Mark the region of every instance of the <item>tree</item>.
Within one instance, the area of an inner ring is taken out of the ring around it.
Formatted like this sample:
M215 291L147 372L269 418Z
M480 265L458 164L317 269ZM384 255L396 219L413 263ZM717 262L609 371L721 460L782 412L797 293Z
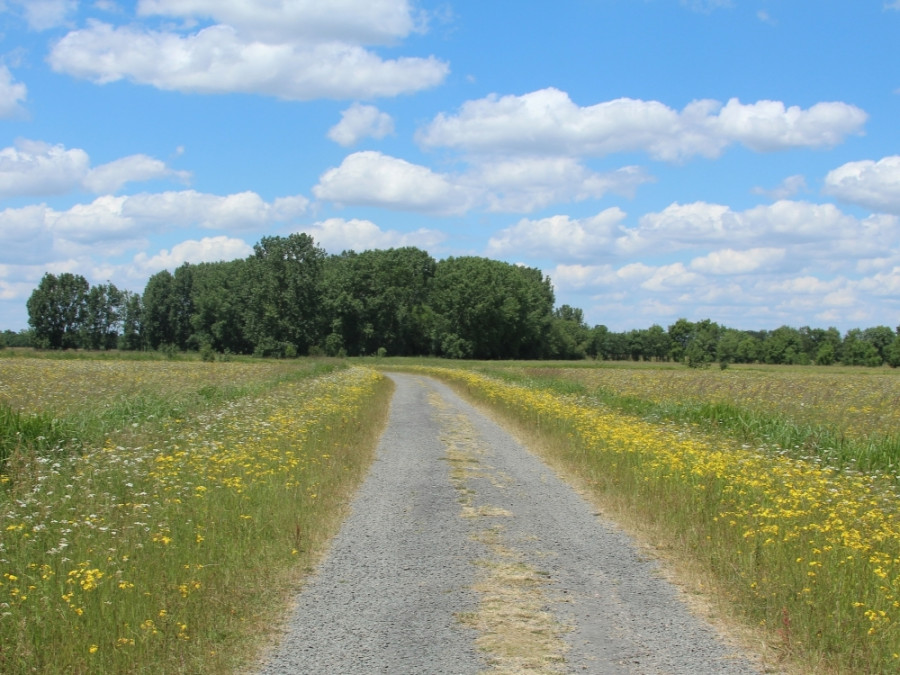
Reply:
M865 329L862 333L862 339L872 345L877 351L882 364L888 361L890 348L895 339L895 333L890 327L882 325Z
M125 350L140 350L145 346L144 342L142 318L142 299L140 294L124 290L123 294L121 316L122 331L119 343L119 348Z
M27 301L28 318L29 325L33 328L35 345L42 348L63 349L79 347L79 339L85 315L85 302L90 287L84 276L67 273L61 273L58 277L50 273L46 273Z
M540 270L478 257L451 257L437 263L429 303L437 315L432 338L433 349L440 354L479 359L518 358L541 358L547 353L549 328L552 322L554 298L550 280L545 278Z
M694 324L692 333L684 354L687 365L691 367L706 367L716 360L720 327L708 318Z
M887 350L886 361L892 368L900 367L900 326L898 326L896 334Z
M251 353L254 347L246 335L246 324L249 308L246 259L227 262L205 263L194 266L191 287L191 301L192 313L190 318L192 334L189 342L199 348L205 345L217 352Z
M788 326L781 326L767 335L763 343L763 357L765 362L771 364L804 364L804 357L806 357L805 363L809 364L809 360L804 349L803 341L799 330Z
M113 349L117 347L119 331L121 320L121 311L124 298L123 294L113 283L96 285L90 288L85 299L85 308L83 321L81 327L81 346L87 349L100 350Z
M669 335L664 328L656 323L644 332L643 339L645 357L654 359L658 361L664 360L668 360L672 345Z
M873 367L882 365L883 362L878 350L873 343L864 339L863 335L863 331L857 328L849 330L845 335L841 351L841 360L844 365L865 366Z
M671 345L671 358L675 361L682 361L685 356L687 347L693 336L694 332L694 324L684 318L679 318L676 322L668 327L668 333Z
M150 348L155 350L166 344L173 345L176 341L176 309L174 297L174 277L168 270L164 270L150 277L145 287L142 299L142 318L143 334L147 344Z
M373 354L383 346L390 355L409 355L426 353L428 348L427 326L423 321L428 315L425 309L436 263L428 253L412 246L395 249L366 251L362 253L345 252L339 256L331 256L325 261L324 282L324 310L330 321L331 334L327 339L326 352L344 348L348 354Z
M548 357L562 359L584 359L587 355L590 338L590 330L584 322L582 310L565 304L553 312L548 349Z
M291 353L306 354L310 346L317 344L323 331L323 320L321 286L325 251L315 246L313 238L303 232L286 237L276 236L263 237L254 247L254 253L247 261L248 303L247 307L246 336L254 347L254 352L260 355L286 356Z

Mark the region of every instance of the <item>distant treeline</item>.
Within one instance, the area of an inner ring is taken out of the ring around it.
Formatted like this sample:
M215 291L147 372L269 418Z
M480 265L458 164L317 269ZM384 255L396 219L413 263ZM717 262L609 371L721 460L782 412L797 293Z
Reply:
M900 331L886 326L848 331L843 337L837 329L782 327L772 331L744 331L723 327L709 320L696 322L680 319L666 329L660 326L617 333L600 324L591 328L584 322L582 310L565 305L555 309L551 282L540 270L479 257L452 257L436 262L427 252L411 247L327 255L306 233L262 238L249 257L228 262L184 264L172 273L163 270L150 278L142 294L119 290L111 283L92 286L80 274L46 274L27 302L30 330L0 333L0 345L58 349L198 351L213 358L216 353L287 357L305 354L346 355L427 355L479 359L580 359L680 361L694 366L722 363L900 365Z

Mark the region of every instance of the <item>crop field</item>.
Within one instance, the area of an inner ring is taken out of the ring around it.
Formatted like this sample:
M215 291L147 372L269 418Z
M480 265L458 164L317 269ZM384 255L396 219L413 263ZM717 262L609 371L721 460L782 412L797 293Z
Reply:
M692 563L700 591L723 600L726 612L762 637L775 658L804 672L896 672L900 664L900 534L896 440L900 379L893 371L871 374L819 371L811 375L783 369L755 371L691 371L666 368L554 367L520 364L471 364L465 368L420 367L499 411L542 447L546 458L579 481L612 516L635 525L660 550ZM836 455L821 444L823 439L843 439L844 465L835 466ZM785 425L798 446L788 449L773 440L785 437ZM869 452L865 472L850 461Z
M313 361L232 363L16 359L0 359L0 379L6 424L1 430L6 454L0 476L0 673L172 672L233 672L266 639L300 573L309 568L339 520L343 502L365 473L387 408L388 382L371 369L321 364Z

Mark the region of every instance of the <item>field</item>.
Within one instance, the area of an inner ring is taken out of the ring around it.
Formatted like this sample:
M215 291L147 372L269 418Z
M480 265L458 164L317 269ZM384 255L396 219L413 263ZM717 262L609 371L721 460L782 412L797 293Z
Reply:
M446 380L505 415L553 463L584 488L613 518L627 524L662 554L690 570L694 591L720 601L719 610L752 631L748 639L764 641L770 658L803 672L896 672L900 664L900 534L898 527L897 438L900 379L894 371L764 370L693 371L660 367L583 367L519 364L469 364L467 368L417 367Z
M233 672L253 661L302 578L339 522L343 504L364 475L385 417L390 388L379 368L411 370L442 378L497 411L598 505L687 573L686 589L720 601L717 611L745 627L772 661L800 672L896 672L900 664L900 526L897 521L900 412L900 374L887 370L752 368L693 370L669 365L628 367L604 363L286 360L203 363L199 361L19 358L2 357L0 367L0 673L172 672Z
M343 502L365 473L386 411L389 383L372 370L306 361L228 363L20 359L0 358L0 401L6 410L2 439L7 455L0 475L0 673L171 672L234 672L265 643L302 571L309 568L339 521Z

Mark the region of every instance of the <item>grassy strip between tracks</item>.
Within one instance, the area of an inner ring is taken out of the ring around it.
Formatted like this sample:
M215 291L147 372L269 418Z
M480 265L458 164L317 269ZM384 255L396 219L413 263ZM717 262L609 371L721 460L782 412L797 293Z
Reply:
M28 472L8 481L0 495L0 673L227 673L250 666L286 610L288 599L338 526L345 503L367 470L387 413L391 383L371 369L351 367L278 380L247 392L233 391L182 416L171 415L144 426L140 434L111 435L99 444L83 443L80 452L34 455ZM209 374L209 364L190 365Z
M681 424L653 423L579 396L506 381L458 368L413 368L418 372L439 376L516 423L566 472L572 474L615 515L635 524L677 558L688 561L706 578L708 590L722 600L730 614L765 639L770 656L784 666L810 672L896 672L900 664L900 533L897 521L898 496L893 481L860 473L827 468L818 463L749 448L724 434L704 433Z

